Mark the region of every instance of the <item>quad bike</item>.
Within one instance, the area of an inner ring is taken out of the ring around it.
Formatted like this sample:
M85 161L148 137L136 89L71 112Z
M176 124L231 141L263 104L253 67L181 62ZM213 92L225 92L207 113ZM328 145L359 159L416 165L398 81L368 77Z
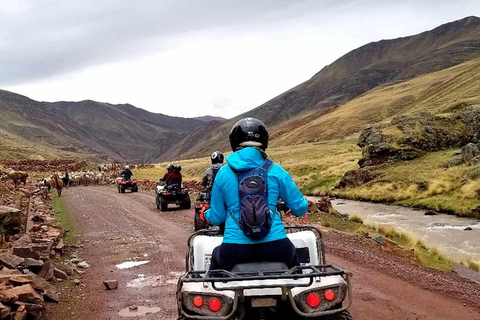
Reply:
M134 179L135 180L128 180L120 179L122 180L117 180L117 185L119 194L120 193L125 193L126 190L131 190L131 192L138 192L138 181Z
M186 273L180 277L177 287L178 320L194 319L216 320L278 319L287 320L311 319L324 320L353 320L348 311L352 301L350 278L351 274L334 265L327 264L325 260L325 252L321 233L317 228L309 226L291 226L286 228L289 238L296 247L301 266L288 269L285 264L278 262L261 262L238 264L231 271L223 270L208 271L213 249L222 243L222 238L217 230L202 230L193 234L188 241L188 249L186 261Z
M207 220L203 218L203 215L206 210L210 208L211 192L209 191L200 191L197 195L195 202L195 209L194 222L195 232L203 229L214 228L218 228L219 233L223 235L225 230L225 223L221 224L221 225L216 227L210 224Z
M196 197L195 204L194 226L196 231L209 228L211 226L208 222L201 218L201 216L205 210L209 208L210 207L211 193L212 192L206 191L199 191Z
M156 194L156 203L157 209L160 209L162 211L167 211L168 207L168 204L175 204L179 205L181 209L191 209L191 202L189 194L187 189L177 184L173 184L171 185L161 186L157 186L155 190Z

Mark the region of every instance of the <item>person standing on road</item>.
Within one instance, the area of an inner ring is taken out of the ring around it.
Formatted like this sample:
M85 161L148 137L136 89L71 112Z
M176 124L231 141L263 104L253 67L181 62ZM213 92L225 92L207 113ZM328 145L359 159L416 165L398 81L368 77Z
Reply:
M246 118L237 122L233 127L229 136L230 143L233 153L226 158L228 164L220 169L213 185L211 204L211 208L205 212L205 219L214 226L226 223L223 243L213 250L210 270L222 269L231 270L233 266L240 263L257 262L283 262L290 268L299 265L299 259L294 246L288 238L280 216L276 208L278 199L282 198L295 216L302 216L308 211L308 204L291 177L280 165L271 163L265 152L268 145L268 132L264 124L259 120L252 118ZM254 235L255 229L248 229L248 219L252 216L257 217L261 208L263 216L268 223L261 233ZM247 198L253 195L248 193L242 184L243 180L250 183L249 187L255 187L264 183L263 197L251 202ZM254 180L260 175L264 180Z
M224 156L222 152L218 151L216 151L211 154L211 165L204 173L201 184L204 187L209 191L211 191L212 190L214 181L217 174L220 169L224 164L223 165L224 160Z
M128 165L126 165L123 172L120 174L123 176L124 180L129 181L130 181L132 176L133 176L133 174Z

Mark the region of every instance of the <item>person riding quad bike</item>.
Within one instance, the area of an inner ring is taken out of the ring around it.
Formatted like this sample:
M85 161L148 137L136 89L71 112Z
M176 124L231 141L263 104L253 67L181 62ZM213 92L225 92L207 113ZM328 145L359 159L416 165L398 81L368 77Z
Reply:
M168 165L167 166L167 172L164 176L164 177L160 179L161 182L165 182L165 185L169 185L176 184L180 186L182 183L181 165L176 165L170 164Z
M195 203L195 212L194 221L195 231L207 228L210 226L206 221L204 217L204 212L210 207L211 193L212 189L215 178L218 172L223 165L224 159L223 153L219 151L216 151L211 154L211 166L207 169L205 171L202 179L201 184L205 189L199 192L198 192ZM221 225L219 229L224 230L224 225Z
M132 181L132 178L133 174L128 165L126 165L124 171L121 173L122 179L117 181L118 191L120 193L125 193L126 190L131 190L131 192L138 192L138 181L134 179Z
M168 204L175 204L179 205L183 209L191 209L191 202L190 197L188 193L188 189L183 188L182 184L181 165L171 165L171 164L167 166L167 172L162 179L159 180L165 182L165 185L161 186L157 186L155 190L156 196L155 195L157 209L165 212L168 208Z
M129 181L130 181L132 176L133 176L133 174L128 165L127 164L124 168L124 170L121 174L121 176L122 176L124 180Z
M179 320L191 319L220 320L267 319L290 320L295 319L352 320L347 310L351 303L350 275L336 266L326 264L324 247L321 233L318 229L308 226L295 227L298 234L290 234L292 228L288 227L288 235L277 209L277 202L281 198L295 216L302 216L308 212L308 203L297 187L289 174L279 165L269 160L266 151L268 144L268 132L261 120L246 118L239 121L233 126L229 138L233 153L226 158L228 164L219 170L213 185L210 209L205 212L204 218L213 225L226 224L223 237L215 230L201 230L193 234L188 242L186 273L180 277L177 288Z
M299 265L298 257L294 246L287 237L281 218L276 209L278 199L282 198L296 216L303 216L308 211L308 203L296 186L290 175L279 165L270 161L265 152L268 146L268 131L262 121L252 118L246 118L237 122L233 127L229 136L230 143L233 153L227 157L228 165L221 168L216 176L212 191L211 208L205 212L205 219L214 226L226 223L224 241L220 246L214 249L210 269L214 270L221 269L229 271L236 264L259 261L269 261L282 262L289 268Z

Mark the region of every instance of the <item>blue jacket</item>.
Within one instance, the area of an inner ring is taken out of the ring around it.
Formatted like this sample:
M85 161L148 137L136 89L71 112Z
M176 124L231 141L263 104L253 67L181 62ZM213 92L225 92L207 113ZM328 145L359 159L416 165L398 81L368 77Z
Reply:
M308 209L308 205L307 201L300 192L289 174L278 164L273 165L268 174L268 204L273 216L273 221L270 232L265 238L258 240L254 240L245 236L243 232L231 216L231 212L238 221L239 217L239 205L238 182L237 178L232 168L236 171L243 171L259 167L263 164L264 159L259 151L255 148L249 147L233 153L226 158L228 165L222 167L217 174L213 187L211 201L211 209L206 211L205 216L208 221L214 225L219 225L225 222L226 223L223 243L246 244L268 242L282 239L286 237L286 233L280 216L277 212L277 203L279 198L283 199L291 210L293 214L300 216L306 213Z

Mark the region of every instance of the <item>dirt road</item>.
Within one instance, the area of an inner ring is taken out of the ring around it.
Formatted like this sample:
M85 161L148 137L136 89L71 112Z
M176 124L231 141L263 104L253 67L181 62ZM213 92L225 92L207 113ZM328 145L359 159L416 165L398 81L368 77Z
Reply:
M153 194L141 192L134 194L118 194L113 187L80 187L67 189L62 197L67 209L73 220L82 245L81 256L92 266L80 279L81 285L64 285L62 293L62 303L49 308L49 320L77 319L90 320L125 319L128 315L132 319L176 319L176 303L175 298L176 280L183 271L187 237L193 230L193 210L173 210L161 213L155 208ZM327 255L329 262L342 266L354 274L354 301L351 312L355 320L389 319L480 320L480 312L477 302L480 295L480 286L465 281L452 274L445 274L420 268L398 259L392 259L369 244L356 243L351 237L331 232L325 237L329 248ZM119 290L106 291L102 282L111 279L119 280ZM142 265L122 269L128 261L142 262ZM139 307L138 311L129 311L128 307ZM143 315L139 314L144 310L153 312Z

